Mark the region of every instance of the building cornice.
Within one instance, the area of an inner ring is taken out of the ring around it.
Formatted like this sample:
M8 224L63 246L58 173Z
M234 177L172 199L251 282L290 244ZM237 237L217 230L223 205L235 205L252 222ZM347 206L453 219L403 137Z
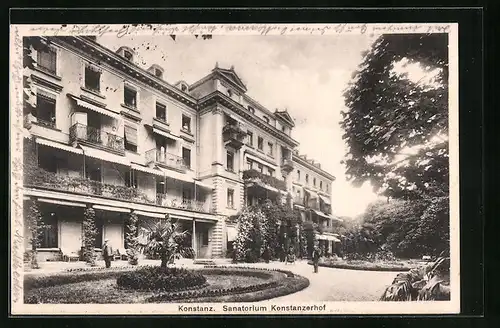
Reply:
M230 110L244 118L263 130L283 141L288 145L293 148L294 148L300 144L295 140L283 132L270 125L262 119L258 117L251 113L239 103L228 97L219 91L215 91L199 100L199 105L200 111L207 107L218 103L223 105Z
M293 154L292 160L296 162L319 174L331 180L331 181L335 181L336 180L335 176L334 176L327 172L315 166L306 160L295 154Z
M55 41L59 40L63 43L71 46L97 59L97 60L105 62L112 67L135 79L147 84L151 87L195 109L197 104L196 99L173 86L167 82L157 77L152 73L123 58L109 49L92 40L78 36L59 36L49 38Z

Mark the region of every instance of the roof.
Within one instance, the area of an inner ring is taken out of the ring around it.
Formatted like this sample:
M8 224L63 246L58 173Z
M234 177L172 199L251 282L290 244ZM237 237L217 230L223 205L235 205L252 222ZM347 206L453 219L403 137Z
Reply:
M229 69L225 69L217 67L216 67L211 71L215 74L217 74L223 77L230 82L238 87L241 91L245 92L247 91L247 87L246 86L242 80L237 74L234 70L234 66Z
M286 109L284 111L280 111L276 110L274 113L274 115L280 118L289 124L293 127L295 126L293 119L290 115Z

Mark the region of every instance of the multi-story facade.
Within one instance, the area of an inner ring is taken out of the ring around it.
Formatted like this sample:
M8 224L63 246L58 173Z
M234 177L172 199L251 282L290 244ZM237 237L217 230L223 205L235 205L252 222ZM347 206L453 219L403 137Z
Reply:
M295 192L303 182L295 179L297 169L310 172L318 178L318 194L329 200L333 177L318 166L296 155L293 150L299 143L290 136L295 123L286 111L270 111L248 96L246 87L233 69L214 68L207 76L190 85L182 81L173 85L166 82L164 70L156 64L145 70L136 65L134 49L123 47L114 52L97 43L93 37L49 37L49 48L31 52L37 66L30 73L32 90L36 98L36 109L25 116L25 147L28 151L24 160L35 163L36 168L24 182L24 200L37 199L47 228L43 234L39 254L44 259L56 259L62 254L76 253L81 250L83 213L87 206L95 209L98 232L96 247L108 238L115 249L126 249L125 239L126 219L132 212L139 216L139 236L146 230L140 229L168 215L179 220L192 235L191 243L198 258L224 257L228 241L232 240L235 231L226 225L226 218L239 213L244 205ZM302 207L309 208L308 204L302 202Z

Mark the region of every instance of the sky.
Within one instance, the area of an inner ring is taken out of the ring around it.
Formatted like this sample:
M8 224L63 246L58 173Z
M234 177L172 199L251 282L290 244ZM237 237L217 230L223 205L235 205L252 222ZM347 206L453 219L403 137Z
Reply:
M136 63L146 69L153 64L157 64L165 68L164 79L172 84L182 79L190 84L209 74L217 62L220 68L229 68L233 65L235 71L247 86L247 94L270 110L287 108L296 125L291 136L299 142L299 152L320 163L322 168L336 177L332 185L332 210L335 215L353 217L363 213L367 205L378 198L368 183L358 189L345 179L345 168L341 163L347 149L342 139L343 131L339 125L342 110L346 110L342 94L353 73L361 61L363 51L368 50L376 37L365 35L283 36L226 36L214 35L212 39L206 40L189 35L178 35L175 41L168 36L129 36L119 38L105 35L96 40L113 51L125 45L136 50Z

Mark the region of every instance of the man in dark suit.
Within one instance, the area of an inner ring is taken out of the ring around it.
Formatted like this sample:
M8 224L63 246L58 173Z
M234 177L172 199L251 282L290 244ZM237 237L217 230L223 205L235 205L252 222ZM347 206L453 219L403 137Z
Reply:
M317 246L315 246L313 250L312 257L314 268L314 273L316 273L318 272L319 260L322 254L320 248Z
M106 239L104 242L102 250L102 252L105 263L106 268L110 268L111 266L111 260L113 256L113 250L110 244L109 243L109 239Z

